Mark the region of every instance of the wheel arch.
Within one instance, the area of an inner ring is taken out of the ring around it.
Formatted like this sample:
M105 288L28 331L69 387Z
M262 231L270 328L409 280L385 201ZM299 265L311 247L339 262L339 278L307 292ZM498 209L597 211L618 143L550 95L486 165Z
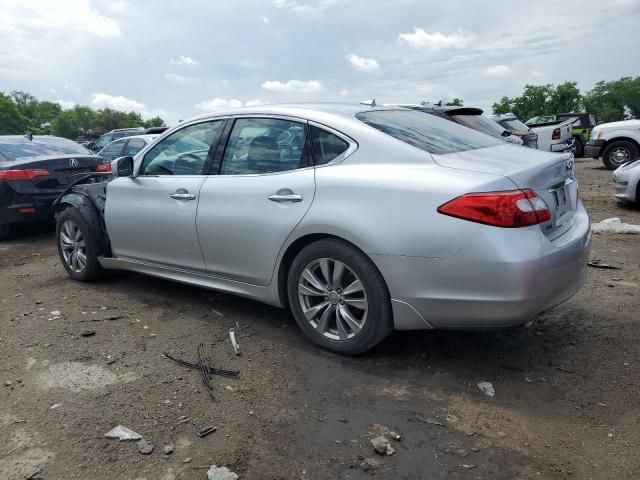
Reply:
M353 241L338 233L329 233L317 231L319 232L307 232L299 236L290 242L284 250L277 267L277 291L280 302L284 307L288 307L287 286L288 273L293 261L299 252L307 246L316 241L326 239L337 239L349 244L360 251L370 259L378 271L381 271L369 254L359 245L357 241ZM380 272L383 278L384 280L384 275Z
M618 136L608 139L606 139L604 145L603 144L600 151L602 156L605 149L611 144L618 141L627 141L633 144L639 149L640 149L640 142L636 139L632 137L628 136Z
M111 245L104 221L103 216L89 196L77 192L73 192L62 197L55 207L55 212L56 220L61 213L70 208L76 208L86 221L90 225L97 230L97 237L101 239L102 245L106 254L110 257L112 256Z

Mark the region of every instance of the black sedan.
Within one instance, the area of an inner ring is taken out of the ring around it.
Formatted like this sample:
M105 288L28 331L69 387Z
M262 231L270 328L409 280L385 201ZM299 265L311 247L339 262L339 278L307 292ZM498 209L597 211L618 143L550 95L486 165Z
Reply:
M27 222L45 222L53 220L52 202L64 189L72 181L79 175L94 172L109 172L110 164L77 143L67 139L51 136L0 136L0 240L8 238L14 225Z

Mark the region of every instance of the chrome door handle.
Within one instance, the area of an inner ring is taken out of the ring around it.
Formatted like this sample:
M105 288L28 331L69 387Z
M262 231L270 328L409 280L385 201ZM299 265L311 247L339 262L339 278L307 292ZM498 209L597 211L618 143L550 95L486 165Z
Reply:
M286 202L290 201L295 203L300 202L303 200L303 196L298 194L274 194L270 196L269 195L268 199L275 202Z
M196 195L187 193L174 193L170 195L170 198L177 200L184 200L182 201L194 200L196 199Z

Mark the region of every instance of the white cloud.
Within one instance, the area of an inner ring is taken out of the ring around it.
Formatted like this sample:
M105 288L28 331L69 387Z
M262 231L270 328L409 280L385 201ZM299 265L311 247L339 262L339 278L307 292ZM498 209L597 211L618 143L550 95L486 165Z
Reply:
M272 91L281 92L289 92L312 93L322 92L326 90L320 82L315 80L304 81L293 79L285 82L277 81L267 81L262 84L262 88Z
M69 92L78 94L81 93L81 89L71 82L65 82L63 86L64 90L65 90Z
M537 77L541 77L545 75L544 72L539 71L535 70L531 70L530 73L533 76Z
M274 7L281 9L285 9L294 13L304 15L311 15L320 13L329 8L342 2L344 0L316 0L308 3L296 0L274 0Z
M177 65L183 65L194 66L199 64L199 62L189 56L184 56L180 55L175 59L171 58L171 63Z
M164 75L164 78L168 80L180 83L184 83L187 84L192 82L189 79L184 76L178 74L168 73Z
M263 15L261 15L261 21L262 19L263 23L268 24L270 23L270 19L267 17Z
M380 69L380 65L375 59L371 58L362 57L356 54L350 54L346 56L349 61L354 69L365 72L371 72L376 71Z
M259 99L255 99L245 102L244 106L248 107L264 105L268 104L269 103Z
M245 107L258 106L267 104L268 102L258 99L249 100L243 103L241 100L233 98L229 99L219 98L215 98L195 104L195 108L204 111L215 111L239 108L244 106Z
M399 34L398 41L416 49L426 49L437 50L449 48L462 48L469 44L473 36L464 34L462 31L448 35L443 34L439 32L429 33L423 29L414 27L414 33L403 33Z
M204 101L195 105L197 109L205 111L213 111L230 109L243 107L242 101L238 99L225 99L216 97L210 100Z
M76 104L76 103L72 101L60 100L56 100L55 103L58 103L61 107L64 110L68 110L73 108Z
M511 72L511 68L505 65L495 65L486 68L483 72L484 75L496 77L502 77L507 75Z
M121 96L113 96L109 94L101 93L93 93L91 104L94 108L104 108L106 107L123 111L136 111L145 112L145 105L137 101Z
M98 36L103 38L121 35L120 25L113 19L103 15L91 7L88 0L31 0L27 2L23 0L3 0L1 5L2 13L0 21L0 31L7 31L22 32L26 29L31 31L35 30L43 32L59 30L64 31L80 31Z
M340 96L346 96L350 95L350 91L347 89L342 89L339 93Z

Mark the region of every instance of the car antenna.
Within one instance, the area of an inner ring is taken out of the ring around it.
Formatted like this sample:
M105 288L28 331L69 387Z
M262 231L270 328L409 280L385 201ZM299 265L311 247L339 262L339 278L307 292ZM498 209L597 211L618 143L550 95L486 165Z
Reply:
M27 132L24 136L24 138L29 139L27 140L31 141L33 140L33 136L31 132Z
M365 105L372 107L375 107L376 105L375 97L371 99L360 102L360 104Z

